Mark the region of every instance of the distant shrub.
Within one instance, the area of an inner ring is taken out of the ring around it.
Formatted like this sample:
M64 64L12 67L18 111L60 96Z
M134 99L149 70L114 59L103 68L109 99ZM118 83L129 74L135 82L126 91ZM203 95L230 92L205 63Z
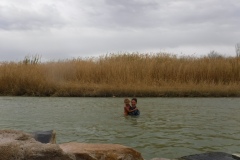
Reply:
M37 55L32 55L34 56L25 56L24 61L23 59L22 63L27 65L28 64L37 64L41 62L41 56Z

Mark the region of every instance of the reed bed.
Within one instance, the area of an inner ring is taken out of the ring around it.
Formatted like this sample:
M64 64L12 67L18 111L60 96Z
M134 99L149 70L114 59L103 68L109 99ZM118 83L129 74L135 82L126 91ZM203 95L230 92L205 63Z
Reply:
M23 96L92 96L104 97L117 96L158 97L240 97L240 59L235 57L202 57L198 58L194 57L179 57L172 55L163 53L153 54L126 53L120 54L109 54L93 58L82 58L41 63L38 58L26 59L20 62L2 62L0 65L0 95Z

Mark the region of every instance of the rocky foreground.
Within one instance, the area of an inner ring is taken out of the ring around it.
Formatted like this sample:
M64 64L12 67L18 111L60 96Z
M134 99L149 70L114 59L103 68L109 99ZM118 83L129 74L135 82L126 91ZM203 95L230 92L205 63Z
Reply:
M51 132L50 134L51 135L39 132L31 133L25 133L21 131L9 130L0 130L0 160L144 160L140 153L133 149L129 147L117 144L90 144L73 142L60 144L56 144L55 133ZM187 156L175 159L176 160L240 160L239 154L230 154L219 152L213 152L204 154ZM154 158L151 160L170 160L163 158Z

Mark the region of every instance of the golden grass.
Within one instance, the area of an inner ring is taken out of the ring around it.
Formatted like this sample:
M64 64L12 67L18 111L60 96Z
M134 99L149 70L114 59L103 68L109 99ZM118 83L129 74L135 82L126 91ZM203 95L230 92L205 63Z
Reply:
M37 60L32 61L14 62L5 62L0 64L0 95L27 96L139 96L143 96L147 97L152 96L159 96L174 97L178 96L185 97L187 96L192 97L223 97L228 96L235 97L240 96L240 59L229 57L224 58L222 57L213 58L203 57L199 58L193 57L185 57L177 58L176 56L162 53L155 54L124 53L126 54L111 54L98 57L99 58L74 59L55 62L49 62L41 63Z

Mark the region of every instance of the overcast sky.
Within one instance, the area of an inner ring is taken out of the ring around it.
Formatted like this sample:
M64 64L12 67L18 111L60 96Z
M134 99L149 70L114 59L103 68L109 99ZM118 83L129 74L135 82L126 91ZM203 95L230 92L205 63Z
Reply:
M133 52L150 53L166 52L178 55L206 55L213 50L223 55L230 56L235 56L235 47L236 43L240 43L240 0L0 0L0 61L16 61L24 59L25 56L39 54L44 60L51 60L68 59L80 57L87 57L103 55L109 53Z

